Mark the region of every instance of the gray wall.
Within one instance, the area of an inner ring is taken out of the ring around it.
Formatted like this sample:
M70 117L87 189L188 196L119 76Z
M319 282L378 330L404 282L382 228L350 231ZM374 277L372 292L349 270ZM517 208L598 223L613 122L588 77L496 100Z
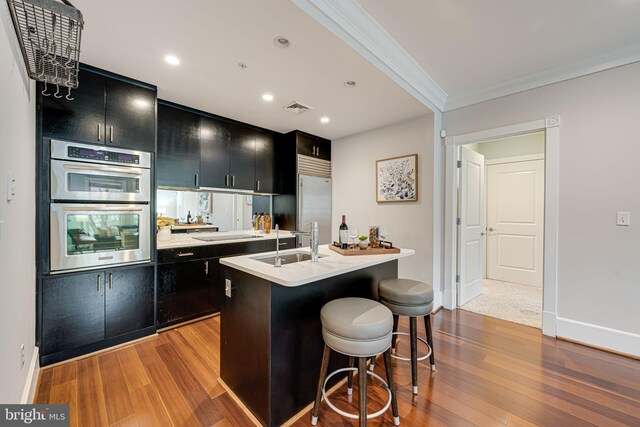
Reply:
M0 252L0 403L19 403L28 380L28 374L35 350L35 93L32 82L27 79L24 65L6 2L0 5L0 79L2 85L0 91L0 168L0 221L5 221L1 225ZM16 198L7 203L6 177L10 172L16 181ZM20 362L20 347L23 343L25 347L24 366Z
M559 239L557 308L559 335L611 348L624 341L626 350L640 356L640 311L637 306L640 299L640 224L634 224L634 215L631 227L616 227L616 211L640 212L640 169L637 164L640 153L640 62L607 71L447 112L443 117L443 128L452 136L540 119L552 115L560 115Z

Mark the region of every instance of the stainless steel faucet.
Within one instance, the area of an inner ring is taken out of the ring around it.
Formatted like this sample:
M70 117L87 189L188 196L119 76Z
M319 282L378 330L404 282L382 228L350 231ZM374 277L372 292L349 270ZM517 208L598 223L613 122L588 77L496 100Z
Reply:
M318 256L318 251L319 243L318 245L319 227L318 222L311 222L311 230L307 232L303 231L292 231L291 233L295 235L304 236L310 236L311 262L318 262L319 254Z
M276 237L276 256L274 262L274 267L278 268L282 266L282 260L279 256L279 246L280 248L279 239L279 229L278 224L275 225Z

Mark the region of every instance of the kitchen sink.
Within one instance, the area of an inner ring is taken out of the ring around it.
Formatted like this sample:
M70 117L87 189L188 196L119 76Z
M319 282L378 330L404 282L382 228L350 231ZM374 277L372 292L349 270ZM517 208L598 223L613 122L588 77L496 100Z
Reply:
M281 261L283 265L307 261L311 260L311 254L308 252L296 252L280 255ZM273 265L275 265L276 255L269 255L267 256L259 256L250 258L258 261ZM320 255L317 257L322 258L327 255Z
M212 236L192 237L197 240L208 242L214 241L235 240L239 239L258 238L263 238L263 236L256 235L242 234L235 235L226 235Z

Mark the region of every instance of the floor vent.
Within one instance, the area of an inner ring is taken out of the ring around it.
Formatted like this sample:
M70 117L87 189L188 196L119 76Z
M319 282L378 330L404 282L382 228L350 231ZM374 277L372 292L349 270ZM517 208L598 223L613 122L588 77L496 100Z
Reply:
M298 115L310 110L313 110L313 107L310 106L297 101L295 101L290 104L284 107L285 109L286 110L290 112Z

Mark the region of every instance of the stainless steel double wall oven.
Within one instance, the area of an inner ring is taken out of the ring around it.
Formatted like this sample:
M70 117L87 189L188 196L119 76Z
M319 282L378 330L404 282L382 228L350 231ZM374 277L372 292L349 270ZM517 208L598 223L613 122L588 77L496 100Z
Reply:
M50 266L52 273L140 262L150 260L151 218L150 204L151 196L151 153L83 144L64 141L51 140Z

